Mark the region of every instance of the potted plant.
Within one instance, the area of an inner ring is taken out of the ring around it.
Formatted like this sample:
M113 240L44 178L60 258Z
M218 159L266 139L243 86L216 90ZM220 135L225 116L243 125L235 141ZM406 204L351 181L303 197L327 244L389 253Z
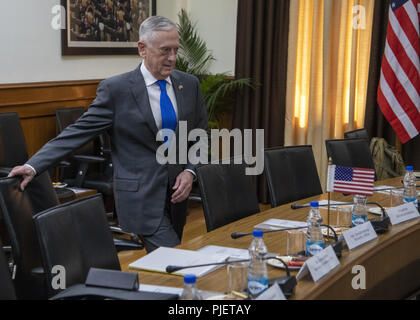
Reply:
M248 78L235 79L229 76L225 73L210 74L209 69L210 65L215 59L211 52L199 35L187 12L183 8L178 15L179 20L178 24L180 43L176 65L176 69L195 75L200 81L201 89L207 108L209 129L220 128L220 122L222 114L231 109L233 92L246 86L252 87L251 80Z

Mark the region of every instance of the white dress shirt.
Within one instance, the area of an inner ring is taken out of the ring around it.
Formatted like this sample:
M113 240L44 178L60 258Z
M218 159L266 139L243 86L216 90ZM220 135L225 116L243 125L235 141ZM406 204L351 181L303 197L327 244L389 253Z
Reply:
M149 98L151 108L158 130L162 130L162 121L160 103L160 97L161 91L159 86L157 83L158 80L152 75L146 67L143 62L140 69L142 73L146 86ZM175 111L178 120L178 108L174 90L172 84L170 77L166 79L166 85L167 93L171 101Z

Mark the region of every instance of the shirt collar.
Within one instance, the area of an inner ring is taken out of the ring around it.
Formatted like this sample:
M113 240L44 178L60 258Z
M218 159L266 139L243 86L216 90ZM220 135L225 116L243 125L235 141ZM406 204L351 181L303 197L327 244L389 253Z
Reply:
M141 72L143 76L146 86L146 87L150 86L154 84L158 81L150 72L147 68L143 62L141 65ZM172 82L170 77L167 77L165 80L171 85L172 85Z

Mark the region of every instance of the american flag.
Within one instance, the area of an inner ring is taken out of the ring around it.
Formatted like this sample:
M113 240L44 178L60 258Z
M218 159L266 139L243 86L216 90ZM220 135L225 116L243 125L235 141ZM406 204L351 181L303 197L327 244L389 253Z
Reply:
M346 193L350 194L367 195L372 195L373 193L375 172L374 173L374 169L369 169L348 167L333 165L328 165L327 192L333 192L331 191Z
M378 89L377 100L382 112L395 131L402 143L406 142L418 135L420 130L420 64L419 59L420 51L419 28L420 0L396 0L391 2L389 12L389 19L387 31L387 36L382 64L380 81Z

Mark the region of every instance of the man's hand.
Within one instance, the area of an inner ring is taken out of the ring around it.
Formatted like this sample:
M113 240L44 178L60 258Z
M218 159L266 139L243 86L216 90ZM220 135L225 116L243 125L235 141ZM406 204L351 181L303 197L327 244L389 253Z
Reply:
M177 176L175 184L173 187L173 190L177 190L172 194L171 202L174 203L178 203L184 201L189 195L192 188L193 176L193 174L187 171L183 171Z
M22 191L23 191L28 183L34 178L35 174L35 173L32 168L26 165L22 165L24 166L17 166L12 169L8 176L9 177L18 176L22 176L23 180L20 185L21 192Z

